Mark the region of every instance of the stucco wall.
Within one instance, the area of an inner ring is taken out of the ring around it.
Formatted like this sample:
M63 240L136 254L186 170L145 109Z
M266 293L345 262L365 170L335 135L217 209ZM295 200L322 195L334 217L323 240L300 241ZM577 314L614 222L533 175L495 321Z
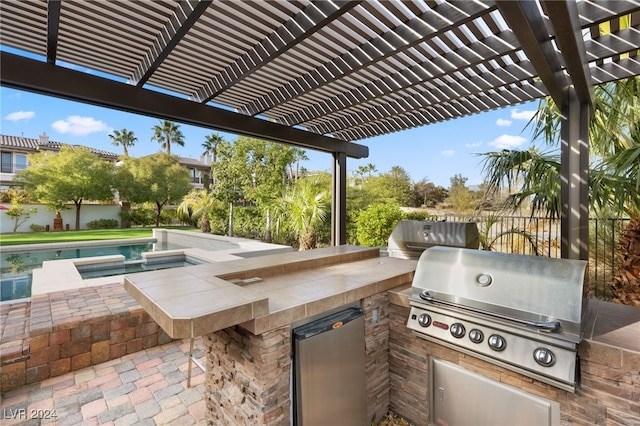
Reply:
M103 205L83 204L80 213L80 229L88 229L87 224L88 222L99 219L115 219L120 223L121 219L119 215L121 208L119 205ZM29 218L23 224L18 227L17 232L32 232L30 228L30 224L37 224L43 226L50 225L50 229L53 230L53 221L55 213L42 204L25 204L26 211L32 208L36 208L37 212L31 214ZM71 230L75 230L75 214L76 210L74 204L69 204L65 210L61 211L64 229L68 223ZM0 233L9 233L13 232L14 224L14 220L10 217L6 215L6 210L2 209L0 212ZM7 209L11 208L11 204L7 203L0 204Z

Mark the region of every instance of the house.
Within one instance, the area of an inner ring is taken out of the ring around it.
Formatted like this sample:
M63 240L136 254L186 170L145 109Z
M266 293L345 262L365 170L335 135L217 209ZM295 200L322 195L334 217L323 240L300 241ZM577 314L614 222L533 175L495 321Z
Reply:
M46 151L58 152L65 143L60 142L50 141L48 135L43 132L38 139L16 136L0 135L1 168L0 171L0 190L5 191L15 185L13 181L15 173L28 167L28 155L39 152ZM118 159L118 154L89 147L91 152L108 161L115 163Z
M13 181L15 173L28 167L28 155L39 152L46 151L58 152L65 143L52 141L49 140L49 136L43 132L37 139L18 136L0 135L1 168L0 173L0 191L5 191L16 184ZM212 183L210 157L208 156L201 156L199 160L185 157L179 157L179 163L189 171L192 179L192 186L195 188L205 188L207 182ZM119 154L89 147L90 151L107 161L116 163L120 156Z
M201 155L199 160L185 157L178 157L179 164L186 168L189 172L192 179L192 186L197 189L208 188L213 181L212 177L211 168L210 156Z

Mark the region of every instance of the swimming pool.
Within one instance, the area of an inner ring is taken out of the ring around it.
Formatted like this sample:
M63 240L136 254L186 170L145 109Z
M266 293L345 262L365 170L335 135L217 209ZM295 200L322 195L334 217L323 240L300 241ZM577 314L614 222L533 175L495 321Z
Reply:
M109 263L98 263L100 264L77 266L76 268L83 279L87 279L120 275L149 271L189 266L204 263L194 258L183 255L177 256L168 256L154 259L153 261L143 260L139 260Z
M68 245L56 249L17 251L3 251L0 255L0 302L30 297L31 293L32 275L33 269L41 268L43 261L113 255L123 255L126 261L135 261L142 260L142 253L154 251L154 243L151 241L144 243L115 245L106 243L99 245L69 247Z

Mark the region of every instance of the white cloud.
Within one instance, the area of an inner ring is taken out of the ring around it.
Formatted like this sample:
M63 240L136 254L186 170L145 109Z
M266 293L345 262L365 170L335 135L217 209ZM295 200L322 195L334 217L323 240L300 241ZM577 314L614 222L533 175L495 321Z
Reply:
M509 120L500 118L496 122L497 125L501 127L507 127L511 125L513 121Z
M450 157L454 155L455 151L453 150L443 150L445 151L441 151L441 155L448 157Z
M489 143L489 145L499 149L513 149L518 147L523 144L528 140L520 136L508 135L504 134Z
M64 134L66 133L83 136L96 132L109 131L109 127L103 122L90 117L83 117L74 115L66 118L66 120L58 120L52 123L52 127L59 132Z
M482 142L478 142L474 143L471 143L465 144L465 147L472 148L474 148L482 146Z
M512 119L521 120L529 120L535 115L536 111L534 110L527 110L521 111L517 109L512 109L511 112L511 117Z
M35 112L31 111L18 111L10 113L6 117L5 115L5 120L14 121L28 120L34 117L35 116Z

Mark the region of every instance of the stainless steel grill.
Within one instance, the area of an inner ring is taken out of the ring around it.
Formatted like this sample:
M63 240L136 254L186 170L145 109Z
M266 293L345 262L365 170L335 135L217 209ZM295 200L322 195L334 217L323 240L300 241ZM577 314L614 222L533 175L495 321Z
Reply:
M479 245L479 235L476 223L467 222L426 221L408 220L403 220L398 223L392 232L388 244L388 252L390 257L394 257L408 259L418 259L424 250L437 245L443 246L478 249Z
M433 247L424 251L419 260L412 286L411 307L408 325L418 336L461 351L574 393L579 379L579 363L577 359L577 345L581 340L586 314L586 300L583 296L583 284L586 265L585 261L515 255L447 247Z

